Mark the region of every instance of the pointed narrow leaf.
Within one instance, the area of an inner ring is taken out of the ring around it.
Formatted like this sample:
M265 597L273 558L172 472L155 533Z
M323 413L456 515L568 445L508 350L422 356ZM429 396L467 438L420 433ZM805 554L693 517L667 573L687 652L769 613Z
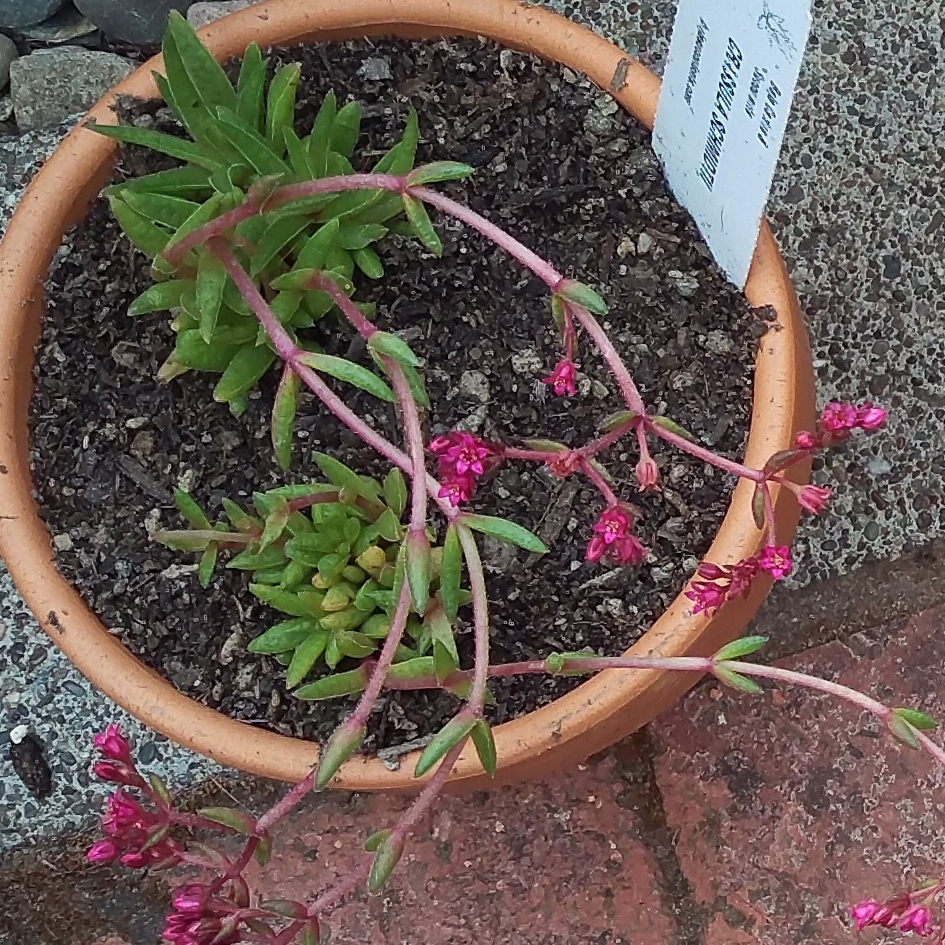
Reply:
M214 542L210 542L207 546L200 559L197 573L199 585L205 589L209 586L216 564L218 556L218 545Z
M446 615L450 622L455 621L458 613L462 566L462 557L461 546L458 533L454 524L450 524L445 537L440 568L439 587L438 593Z
M609 432L618 427L637 419L639 415L630 410L621 410L609 416L598 424L598 429L602 432Z
M327 374L361 389L386 402L392 403L396 401L396 397L388 385L369 369L340 357L315 353L306 353L300 359L304 364L321 373Z
M937 721L921 711L903 707L893 709L893 714L902 719L914 728L920 730L930 730L937 727Z
M756 484L754 490L752 500L752 514L755 525L758 529L764 529L766 520L765 511L765 494L764 487L760 484Z
M654 426L663 429L675 435L692 442L696 442L696 438L691 433L674 421L667 417L663 416L652 416L647 419Z
M255 828L255 821L247 814L234 808L226 807L210 807L197 810L198 816L230 828L242 834L252 834Z
M250 263L250 275L255 277L280 256L283 252L309 225L310 219L307 215L297 214L287 214L273 217L257 244Z
M807 458L809 454L804 451L790 449L774 453L768 460L763 468L763 472L767 475L772 475L783 471L798 462Z
M201 204L181 196L137 190L126 191L116 191L128 206L153 223L167 228L172 231L177 229Z
M222 499L224 511L233 526L241 532L253 532L260 527L260 522L252 516L243 511L238 504L226 497Z
M358 749L362 743L366 734L365 726L353 727L342 724L330 738L321 755L316 777L316 787L321 790L329 783L343 763L349 759Z
M223 403L229 402L252 389L276 359L276 355L267 346L245 347L239 349L227 367L213 391L214 400Z
M284 531L290 514L288 503L284 497L274 495L271 499L270 510L266 517L262 535L259 540L259 552L263 551L280 537Z
M472 166L460 162L444 161L439 161L420 166L410 173L407 178L407 187L426 185L448 181L463 180L476 172Z
M367 685L367 675L363 667L350 671L329 675L300 687L293 692L293 696L306 701L317 701L360 693Z
M434 663L432 657L419 657L396 663L388 671L388 680L405 680L425 678L434 674Z
M890 732L897 741L909 748L914 749L918 749L920 745L916 730L913 725L901 716L893 712L889 717L887 721L887 726Z
M329 252L339 239L340 233L340 221L336 217L323 225L310 237L300 252L294 268L299 269L311 269L318 270L323 268Z
M89 129L105 136L124 143L141 146L210 170L215 170L221 166L219 158L208 153L199 144L158 131L126 125L100 125L93 122L86 125Z
M307 918L308 913L306 908L302 903L291 900L283 899L275 899L273 900L265 900L260 902L258 908L269 913L287 918L298 919Z
M271 436L275 457L281 469L285 471L290 468L294 426L301 383L295 371L286 364L276 394L271 419Z
M567 301L578 305L597 315L605 315L608 310L606 302L595 290L583 283L572 280L566 280L557 290L555 294Z
M482 765L488 775L494 776L497 762L496 747L491 727L485 720L481 719L476 722L470 733L474 745Z
M354 261L359 270L366 276L374 281L383 278L384 272L383 264L377 252L371 246L353 251L353 257Z
M236 112L241 121L249 128L258 131L262 129L264 91L267 67L267 62L263 57L259 46L255 43L250 43L243 56L237 84L237 99Z
M405 573L415 611L421 615L425 613L429 599L429 593L431 574L431 551L429 541L424 530L409 534L404 544L405 552Z
M426 747L417 763L414 775L418 778L423 776L442 760L449 751L469 734L476 723L475 719L455 717L443 727Z
M288 173L289 169L279 154L274 151L267 140L258 133L242 123L236 113L226 108L218 108L216 114L227 139L243 160L263 176L276 175Z
M151 787L156 796L166 805L171 805L173 798L166 784L162 778L156 774L150 773L147 777Z
M131 242L144 253L153 258L159 255L167 245L172 236L169 231L158 226L139 212L133 209L123 200L113 195L108 198L111 209L122 230Z
M379 224L349 224L342 227L339 234L339 245L348 250L360 250L381 239L388 233L388 228Z
M438 257L442 255L443 249L442 243L422 202L410 196L405 194L402 199L405 213L417 237L430 253Z
M316 117L308 142L309 161L315 178L325 177L327 173L327 162L330 145L331 130L337 111L337 102L333 91L329 91L323 100Z
M768 642L768 638L763 636L747 636L736 640L724 646L712 657L717 661L739 660L758 651Z
M173 494L175 504L184 518L193 528L204 530L211 529L212 525L205 514L189 494L176 487Z
M160 311L168 310L179 307L182 293L194 285L190 280L171 280L169 281L156 283L143 292L133 301L128 310L128 315L135 316Z
M355 495L359 495L375 502L378 498L377 489L362 477L333 457L327 454L319 452L314 452L311 457L328 480L340 489L344 489Z
M185 196L200 200L205 199L210 195L209 170L199 166L183 166L130 179L116 186L116 192L146 191ZM103 189L103 194L107 195L111 191L111 187Z
M391 358L403 366L412 367L418 367L420 362L407 343L397 335L383 331L378 331L371 335L368 341L368 346L374 353Z
M713 668L712 672L720 682L731 687L746 693L755 694L761 693L763 690L756 682L720 664L716 664Z
M227 278L226 272L220 259L208 247L199 252L195 290L200 334L205 342L210 343L215 329L223 299L223 293Z
M530 531L522 526L504 519L484 515L464 514L461 520L464 525L482 533L490 535L501 540L517 546L529 552L541 554L547 553L548 548L541 540Z
M523 442L530 449L543 452L552 452L559 453L568 452L570 448L564 444L557 441L542 439L528 439Z
M259 841L254 851L253 856L258 865L262 867L266 866L270 860L273 842L271 836L266 835L259 838Z
M408 495L405 479L400 469L395 467L386 476L383 485L383 493L385 501L398 520L403 514L406 507Z
M326 649L330 635L326 630L319 630L312 634L296 647L286 673L286 686L290 689L294 689L307 676Z
M329 140L329 146L331 150L345 157L350 157L359 136L361 115L359 104L355 101L351 101L338 110L332 121Z
M184 17L178 11L172 11L169 16L165 37L165 46L170 39L184 63L192 85L198 90L202 100L211 106L223 106L235 109L237 104L236 93L222 68L208 51Z
M403 854L405 842L401 835L393 835L385 838L377 849L368 878L368 887L371 892L377 892L387 881Z
M301 74L301 67L299 63L289 63L278 68L271 81L268 94L266 121L266 136L274 151L281 151L284 144L284 130L294 126L296 94Z
M259 599L278 610L295 617L321 617L320 605L323 593L315 591L305 592L288 591L262 584L254 583L249 585L250 592Z
M364 850L367 852L375 852L387 838L390 834L390 829L381 829L371 834L366 840L364 844Z
M274 625L260 635L249 642L247 648L250 652L258 654L272 654L279 653L294 649L310 636L319 631L318 623L314 618L306 617L298 617Z

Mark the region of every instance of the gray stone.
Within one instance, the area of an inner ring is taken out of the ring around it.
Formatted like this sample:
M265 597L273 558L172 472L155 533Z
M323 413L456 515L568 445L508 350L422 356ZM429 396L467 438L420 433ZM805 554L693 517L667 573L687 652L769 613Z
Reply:
M187 16L188 21L196 30L229 14L248 7L261 0L206 0L206 2L196 2L189 8Z
M173 10L185 13L193 0L74 0L75 6L109 38L137 44L156 45L160 43L167 24L168 15Z
M18 53L16 45L10 38L4 35L0 34L0 90L4 89L9 82L10 68L11 63L18 57Z
M21 129L31 129L54 124L73 114L86 111L111 87L135 69L134 64L117 55L68 46L38 51L12 62L10 78L12 97L17 121Z
M49 19L39 24L24 29L18 33L22 38L39 43L50 44L62 44L88 35L95 32L97 27L85 17L73 6L69 5L61 10Z
M9 29L16 30L36 24L46 20L66 4L67 0L0 0L0 29L5 30Z

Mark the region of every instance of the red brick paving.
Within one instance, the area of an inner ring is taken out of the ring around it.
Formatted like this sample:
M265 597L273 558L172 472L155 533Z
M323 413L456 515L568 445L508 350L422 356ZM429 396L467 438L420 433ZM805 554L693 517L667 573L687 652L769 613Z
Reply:
M945 779L925 756L901 747L880 733L870 717L826 699L792 691L756 698L703 687L654 727L655 739L664 752L655 763L668 824L679 832L676 853L696 905L705 909L711 922L704 943L752 941L735 937L720 924L721 913L748 931L760 945L850 944L851 936L844 909L855 898L896 892L904 874L917 884L941 862L943 826L941 785ZM861 642L859 657L841 643L831 643L784 662L786 666L816 673L883 699L921 709L938 718L945 718L941 674L915 668L945 664L945 610L920 615L882 644Z

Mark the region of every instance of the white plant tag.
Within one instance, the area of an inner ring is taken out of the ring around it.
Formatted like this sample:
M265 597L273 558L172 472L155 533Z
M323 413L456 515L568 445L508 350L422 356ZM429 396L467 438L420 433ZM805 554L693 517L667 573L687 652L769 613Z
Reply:
M653 133L653 145L674 196L690 212L721 269L738 287L744 287L775 169L810 28L810 0L679 0Z

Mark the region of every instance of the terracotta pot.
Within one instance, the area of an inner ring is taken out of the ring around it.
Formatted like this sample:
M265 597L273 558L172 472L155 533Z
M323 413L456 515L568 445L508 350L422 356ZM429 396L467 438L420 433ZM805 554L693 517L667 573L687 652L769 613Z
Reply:
M137 660L105 628L56 569L49 539L31 494L27 416L34 354L43 309L42 292L47 269L65 231L81 219L111 172L116 144L80 126L67 137L26 191L0 247L0 521L0 551L21 595L52 640L93 684L144 723L194 751L244 771L287 780L300 780L318 758L315 745L253 728L194 702ZM265 46L381 35L424 37L481 34L502 44L556 61L588 76L646 126L652 126L659 87L658 79L607 41L555 14L512 0L275 0L228 16L201 31L204 40L218 60L241 55L251 40ZM583 760L641 726L675 702L696 681L692 675L609 671L596 676L553 704L496 729L500 782L520 779ZM782 330L768 332L758 356L747 463L758 466L773 452L788 447L796 430L812 425L813 383L809 351L798 303L770 230L764 225L745 292L751 304L774 306ZM769 588L759 582L748 599L728 604L715 619L691 615L688 601L681 596L629 652L666 655L708 654L741 633ZM761 541L750 512L750 488L741 482L708 556L712 561L732 561L756 552ZM409 757L395 773L369 757L348 762L337 777L336 786L359 790L408 790L416 787ZM115 121L109 106L115 94L155 97L150 70L161 67L159 58L144 65L95 106L90 115L101 124ZM487 782L472 750L462 756L453 775L453 786L484 786ZM775 499L780 538L788 540L797 524L797 507L784 493Z

